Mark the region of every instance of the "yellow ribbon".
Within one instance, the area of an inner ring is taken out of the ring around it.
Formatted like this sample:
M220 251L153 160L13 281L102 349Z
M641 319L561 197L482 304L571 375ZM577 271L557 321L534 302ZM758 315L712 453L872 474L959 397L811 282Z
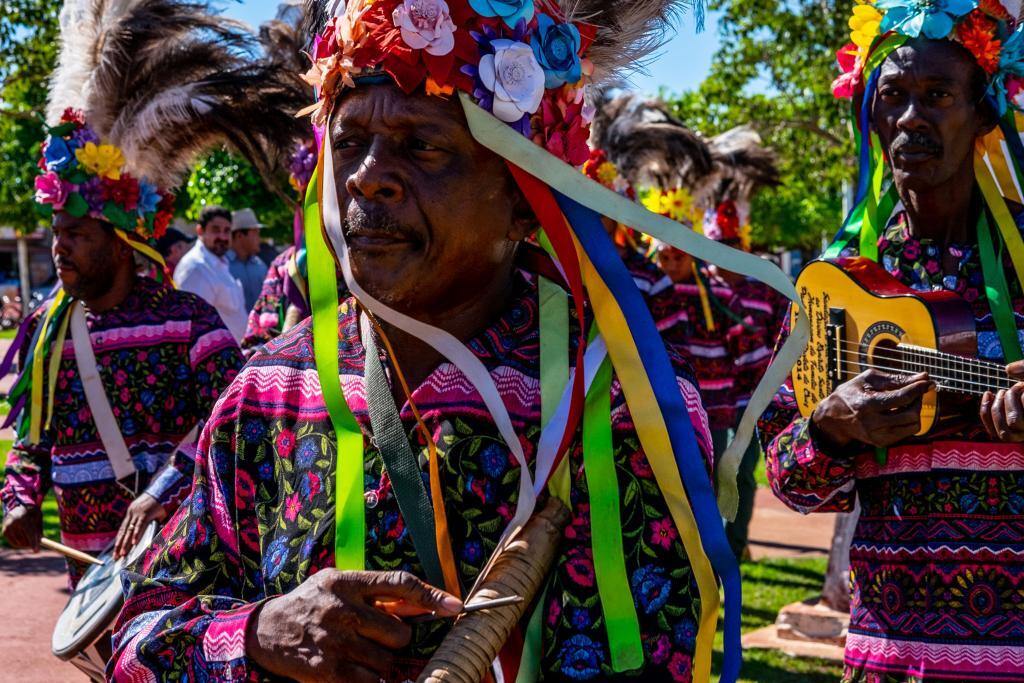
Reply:
M51 324L54 315L61 303L66 297L64 290L59 289L42 322L42 326L33 353L33 359L31 377L30 416L29 443L36 444L40 442L42 426L44 371L47 362L43 356L47 327Z
M999 229L1019 280L1024 276L1024 242L1004 198L997 185L997 181L992 171L986 163L984 157L986 150L985 144L980 141L976 144L974 162L976 178L985 200Z
M711 680L711 656L720 605L720 598L714 572L700 540L697 523L686 496L664 420L624 316L612 295L577 240L573 236L586 286L590 296L598 326L602 331L617 375L629 405L638 407L630 412L638 436L669 510L693 569L701 602L696 649L693 662L694 680Z
M47 398L46 421L45 429L49 431L52 420L56 385L59 367L63 354L63 348L71 316L71 306L63 314L57 335L51 347L51 353L49 361L48 394Z

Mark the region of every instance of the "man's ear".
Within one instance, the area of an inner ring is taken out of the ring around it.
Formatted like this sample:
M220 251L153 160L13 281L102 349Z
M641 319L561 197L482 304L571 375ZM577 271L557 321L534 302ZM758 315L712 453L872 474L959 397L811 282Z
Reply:
M537 232L540 227L539 222L531 207L517 186L514 186L514 198L512 208L512 218L511 227L507 236L510 241L516 242L523 241Z

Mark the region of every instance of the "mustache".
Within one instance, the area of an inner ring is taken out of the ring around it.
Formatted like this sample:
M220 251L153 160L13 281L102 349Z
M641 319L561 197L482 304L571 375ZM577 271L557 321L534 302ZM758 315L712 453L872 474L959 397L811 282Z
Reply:
M901 131L894 139L891 146L893 152L897 152L906 147L914 147L923 149L929 153L936 155L942 154L943 148L942 144L926 134L915 131Z
M418 239L416 231L400 222L383 207L377 206L368 209L353 203L349 208L342 226L344 235L367 233L388 234L408 239Z

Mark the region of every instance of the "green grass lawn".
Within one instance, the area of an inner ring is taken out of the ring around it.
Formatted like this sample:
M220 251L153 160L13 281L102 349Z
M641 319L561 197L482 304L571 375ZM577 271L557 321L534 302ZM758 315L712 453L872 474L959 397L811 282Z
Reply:
M0 330L0 339L15 339L17 332L17 327L7 330Z
M743 585L742 631L747 633L774 623L779 609L786 604L807 599L820 593L827 561L824 557L798 560L779 559L745 563L741 566ZM825 660L794 658L775 650L746 650L743 655L744 661L740 680L747 683L835 683L841 679L842 665ZM720 631L716 639L715 668L716 677L721 659L722 636Z
M59 520L56 501L51 491L45 498L43 503L44 529L44 535L49 538L60 541ZM7 440L0 440L0 471L5 465L7 456L11 446L11 441ZM6 543L0 536L0 546L6 547Z

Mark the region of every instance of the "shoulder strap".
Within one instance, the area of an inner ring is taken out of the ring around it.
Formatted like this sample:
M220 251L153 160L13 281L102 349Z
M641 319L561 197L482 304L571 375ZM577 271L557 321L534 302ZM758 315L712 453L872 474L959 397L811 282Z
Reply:
M433 509L427 495L416 457L409 442L378 355L378 350L371 330L364 323L362 327L365 358L364 383L368 410L375 443L380 452L390 479L404 521L409 530L414 547L430 583L439 587L445 587L444 575L436 546Z
M85 318L84 306L77 301L72 308L70 324L76 361L88 404L102 443L115 474L116 479L121 480L136 473L136 469L118 424L114 416L98 370Z

